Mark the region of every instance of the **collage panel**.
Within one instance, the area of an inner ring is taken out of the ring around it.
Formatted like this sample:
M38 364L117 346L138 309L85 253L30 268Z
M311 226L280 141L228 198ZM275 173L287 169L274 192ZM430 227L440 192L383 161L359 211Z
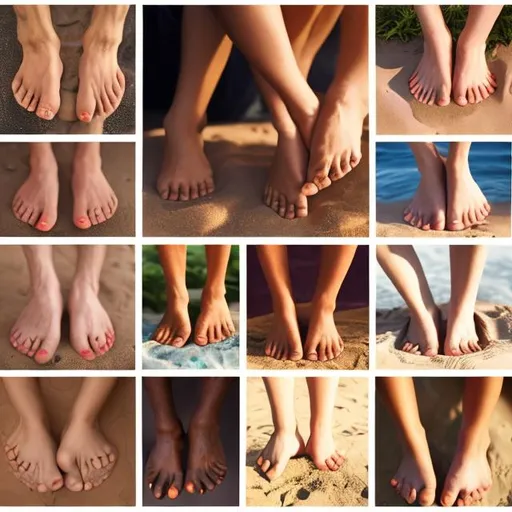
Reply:
M317 507L368 506L368 382L366 378L308 377L304 378L280 377L247 378L247 451L246 460L247 506L283 507L296 506Z

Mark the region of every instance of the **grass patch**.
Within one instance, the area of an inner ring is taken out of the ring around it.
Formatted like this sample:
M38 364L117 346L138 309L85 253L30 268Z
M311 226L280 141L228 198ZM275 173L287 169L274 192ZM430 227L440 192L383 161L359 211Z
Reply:
M421 26L412 6L376 6L376 38L383 40L399 40L403 42L407 42L422 35ZM488 51L492 51L498 45L508 46L512 41L512 5L507 5L502 10L487 40ZM445 21L454 38L457 39L465 24L468 12L468 6L462 5L441 6Z

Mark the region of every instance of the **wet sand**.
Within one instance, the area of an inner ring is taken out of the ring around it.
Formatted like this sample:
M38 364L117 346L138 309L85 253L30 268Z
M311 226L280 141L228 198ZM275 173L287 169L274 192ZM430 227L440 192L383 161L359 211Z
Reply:
M81 358L72 348L69 342L69 316L65 313L62 328L61 342L57 350L54 362L41 366L32 359L16 351L9 343L10 330L26 304L28 299L29 279L27 266L20 246L1 246L0 251L0 303L2 307L2 314L0 318L0 335L4 349L0 351L0 369L135 369L134 315L135 307L134 269L134 250L132 246L109 246L101 277L99 298L111 318L116 334L115 345L108 353L89 362ZM61 283L65 304L75 270L76 246L55 246L53 250L55 267Z
M262 378L247 378L247 448L246 467L247 489L247 506L285 507L290 506L366 506L368 502L368 384L366 379L359 379L346 378L340 379L333 417L333 435L337 448L347 459L337 472L319 471L307 457L292 459L281 476L271 483L254 469L255 462L273 431L270 408ZM295 383L295 408L297 420L300 431L307 441L309 434L309 397L305 378L296 378Z
M0 461L0 506L62 506L66 507L77 506L135 506L135 379L127 378L120 378L100 415L100 425L105 436L118 450L119 458L110 477L99 487L87 492L72 492L65 488L53 493L42 493L32 492L12 474L2 450ZM60 435L67 421L69 412L80 388L82 378L41 378L43 398L49 418L52 432L56 441L60 440ZM9 436L17 425L18 417L7 398L3 384L0 381L0 431L3 437Z

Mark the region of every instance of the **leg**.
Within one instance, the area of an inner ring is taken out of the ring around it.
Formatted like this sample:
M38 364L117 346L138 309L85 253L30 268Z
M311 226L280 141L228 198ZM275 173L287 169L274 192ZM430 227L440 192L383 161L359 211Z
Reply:
M332 434L333 420L332 416L333 414L338 386L338 378L316 377L306 377L309 392L311 413L310 418L310 437L307 443L306 451L310 456L317 468L324 471L337 471L343 462L343 457L336 449Z
M227 472L227 467L219 430L219 417L224 399L233 378L219 377L202 378L202 389L200 401L188 428L189 449L185 489L190 493L198 492L202 494L207 491L213 491L215 486L221 484Z
M122 41L124 25L129 5L98 5L94 6L90 25L83 37L83 53L79 65L79 86L77 98L76 112L78 119L87 123L92 121L93 116L97 115L103 118L110 116L118 107L122 99L125 89L125 78L118 64L117 57L118 49Z
M100 224L111 218L117 209L118 201L102 170L100 144L99 142L83 142L77 143L76 147L73 167L72 186L74 201L73 221L76 227L83 229L87 229L94 225Z
M162 378L149 378L145 377L143 381L145 389L148 395L154 417L156 436L156 442L150 453L146 466L146 481L156 499L161 499L166 495L171 499L176 499L182 489L183 481L182 455L184 447L184 431L175 409L172 390L172 379Z
M468 17L464 28L460 35L457 43L456 58L454 73L453 96L456 103L462 106L481 102L492 94L497 86L496 79L487 66L486 57L486 41L504 5L476 5L469 7Z
M382 398L386 403L390 413L396 421L403 446L403 457L397 472L391 480L391 484L407 503L412 504L417 500L421 506L432 506L435 498L436 480L425 432L420 419L413 379L409 377L382 377L377 379L377 385Z
M197 320L195 328L195 336L194 340L197 345L203 346L209 343L217 343L231 336L235 333L235 329L225 297L226 292L225 283L227 268L230 256L231 246L227 245L205 245L207 268L207 276L201 299L201 312Z
M30 281L30 300L23 310L13 327L10 334L10 343L20 352L34 358L37 363L42 364L52 361L58 345L60 341L63 306L60 286L53 263L51 246L23 246L24 254L28 265Z
M5 446L5 452L10 468L18 479L33 491L43 492L56 491L63 486L63 479L55 462L56 452L56 445L50 433L48 420L44 407L37 378L19 378L11 377L2 379L10 401L21 419L16 429L7 439Z
M276 359L296 361L302 359L303 354L302 343L298 325L289 272L287 247L280 245L262 245L257 247L258 257L264 273L272 297L273 315L273 324L270 331L267 335L265 350L266 355Z
M353 260L357 246L332 246L328 245L323 247L318 280L312 302L312 309L304 351L307 359L325 361L333 359L339 356L343 349L343 342L337 330L334 319L337 297L342 284Z
M106 246L78 245L78 255L77 266L70 293L68 305L70 317L70 342L75 351L84 359L90 361L106 353L113 347L115 340L115 332L108 314L99 300L98 295L100 287L100 276L106 254Z
M471 175L469 167L469 153L471 142L453 142L450 144L448 157L446 162L447 206L447 229L456 231L469 228L484 221L490 212L491 208L485 197Z
M435 5L414 6L422 28L424 43L424 52L419 64L409 80L409 87L411 92L417 100L424 104L444 106L450 104L452 64L452 36L444 21L443 15L440 6Z
M180 72L173 102L164 122L166 137L164 159L157 183L157 189L162 199L177 200L187 200L205 196L214 192L214 187L211 167L203 151L203 143L200 133L206 121L206 109L228 60L232 45L208 6L185 6L183 12Z
M105 438L99 426L99 414L116 383L117 377L88 377L83 379L81 388L72 408L68 422L63 432L61 441L57 454L57 464L65 474L65 486L72 491L87 491L100 485L109 477L114 467L117 457L117 450Z
M191 326L188 311L188 306L189 298L186 283L186 268L187 248L183 245L160 245L158 250L166 284L166 293L167 301L166 310L163 317L151 338L162 344L169 344L175 347L182 347L187 341L191 333Z
M56 223L57 215L58 191L59 187L58 178L58 166L50 143L29 143L30 164L29 176L17 192L12 203L12 209L16 218L33 226L40 231L50 231Z
M52 24L50 6L46 5L15 5L14 9L17 17L17 35L23 50L23 61L12 83L12 90L19 105L31 112L35 112L38 117L45 120L52 120L60 108L60 82L63 70L63 66L60 57L60 42Z
M456 246L450 246L451 285L451 293L446 336L444 348L445 355L457 356L481 350L478 341L474 317L478 288L484 268L487 250L485 246Z
M441 231L445 229L446 219L445 165L442 157L438 152L436 147L433 143L421 142L411 142L409 144L416 160L421 177L420 183L416 192L411 202L404 211L404 220L413 226L427 231L431 229Z
M455 455L446 478L441 498L441 504L445 506L452 506L456 502L458 506L467 505L476 505L492 485L492 477L491 470L487 461L487 451L490 445L489 428L490 419L500 395L503 381L503 377L474 377L465 379L465 385L463 401L463 419Z
M295 414L294 383L294 378L288 377L263 377L271 409L274 431L265 447L256 462L260 469L270 481L277 479L284 471L289 460L294 457L305 453L305 445L302 437L298 430Z

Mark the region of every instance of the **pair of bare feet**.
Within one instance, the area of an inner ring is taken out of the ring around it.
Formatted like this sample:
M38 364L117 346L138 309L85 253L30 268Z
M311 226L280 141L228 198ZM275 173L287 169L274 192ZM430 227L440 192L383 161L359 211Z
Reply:
M446 506L462 506L477 505L485 495L492 485L492 476L490 467L487 460L487 451L490 444L489 432L473 432L472 429L463 427L459 434L458 445L444 484L440 499L441 505ZM434 504L436 493L436 478L424 429L420 424L415 432L415 439L411 440L410 446L405 448L403 457L397 472L391 480L391 484L399 495L409 504L416 502L423 506L430 506Z
M64 486L71 491L88 491L100 485L111 474L117 458L117 450L106 440L97 423L71 418L63 432L58 449L46 422L32 419L30 421L21 420L18 426L6 441L5 452L9 465L15 476L31 490L43 493L57 491Z
M33 358L38 364L44 364L52 361L61 339L61 322L63 311L63 301L59 281L54 271L48 271L46 277L40 283L32 286L29 302L25 307L11 330L10 337L10 344L21 353ZM91 361L106 353L113 347L115 340L115 332L108 314L103 307L98 297L99 285L92 283L87 279L76 278L71 288L68 301L68 307L70 318L70 342L72 347L84 360Z
M457 231L467 229L475 225L482 224L490 214L491 208L486 198L471 175L467 156L450 156L446 159L441 156L433 144L425 143L425 149L422 153L421 158L417 159L421 177L419 186L411 202L404 211L404 220L412 226L425 230L444 230Z
M219 424L204 417L192 420L186 436L180 423L169 425L169 428L157 430L156 437L156 442L151 452L146 465L146 481L156 499L161 499L166 496L170 499L176 499L184 487L187 492L200 494L213 491L225 478L227 471L226 461L219 433ZM185 477L182 462L186 441L188 441L188 452Z

